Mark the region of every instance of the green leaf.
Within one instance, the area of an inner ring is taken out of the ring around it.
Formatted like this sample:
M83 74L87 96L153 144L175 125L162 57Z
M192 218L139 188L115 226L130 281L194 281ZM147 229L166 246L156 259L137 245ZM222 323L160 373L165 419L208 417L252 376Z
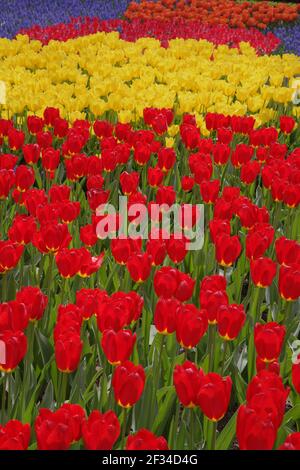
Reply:
M300 404L297 404L284 414L283 425L287 425L291 420L295 421L299 419L300 419Z
M166 395L165 399L159 410L152 427L152 431L156 434L159 435L163 434L165 428L167 428L170 420L173 414L173 410L176 400L176 393L174 388L172 387Z
M216 445L216 450L227 450L230 446L232 442L234 439L236 431L236 426L237 410L232 416L223 429L217 438Z

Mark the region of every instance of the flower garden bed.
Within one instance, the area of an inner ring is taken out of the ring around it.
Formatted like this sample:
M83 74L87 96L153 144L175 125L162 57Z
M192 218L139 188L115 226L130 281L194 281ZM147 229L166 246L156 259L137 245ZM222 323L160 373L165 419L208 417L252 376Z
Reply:
M300 255L300 172L299 87L300 65L297 37L299 9L296 5L247 2L165 1L157 2L66 2L55 11L44 1L35 10L24 0L24 14L14 26L2 20L0 46L0 293L0 450L215 450L239 449L244 450L300 450L300 361L299 338ZM3 13L9 19L12 5Z

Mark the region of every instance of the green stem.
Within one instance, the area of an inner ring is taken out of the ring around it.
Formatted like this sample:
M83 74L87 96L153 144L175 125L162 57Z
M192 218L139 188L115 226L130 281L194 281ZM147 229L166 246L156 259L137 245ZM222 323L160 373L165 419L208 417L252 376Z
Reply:
M31 365L33 361L34 331L35 327L35 323L30 322L26 332L28 348L27 346L27 352L24 363L24 371L22 391L22 416L24 415L27 405L27 398L30 391Z
M52 279L53 269L54 257L53 253L49 253L49 264L47 274L46 284L46 288L48 299L48 304L46 313L45 318L45 332L47 333L49 328L51 311L51 295Z
M255 370L255 358L254 335L254 328L256 323L259 319L260 315L260 296L261 288L257 287L253 285L252 304L250 308L250 314L248 328L248 339L249 337L248 344L248 381L250 382L254 374Z
M61 289L61 295L60 304L63 305L64 303L66 288L67 279L64 277L62 278Z
M0 411L2 411L1 416L1 420L3 425L5 423L5 419L6 397L7 380L7 376L8 374L4 372L4 374L2 384L2 396L1 409Z
M8 297L7 292L7 272L4 272L2 275L2 297L1 301L4 302L6 301Z
M209 326L208 335L208 351L209 359L208 372L213 372L214 355L215 341L216 326L214 324L210 324Z
M126 430L127 424L127 416L128 412L127 408L123 408L122 419L122 428L121 445L121 449L122 451L125 447Z
M189 450L193 450L194 448L194 409L192 408L190 408L190 432L189 439L190 437L189 444Z
M210 430L210 440L208 443L208 450L215 450L216 444L216 437L217 423L213 421L212 420L209 424Z
M224 344L223 355L223 357L221 369L221 374L223 377L224 372L225 372L226 356L228 344L228 341L225 340L223 344Z
M174 425L173 432L171 449L176 450L177 440L177 434L179 421L180 409L180 402L177 402L176 407L176 409L174 421Z
M60 384L59 403L60 407L65 401L66 397L67 384L68 378L68 374L65 372L60 372L61 377Z
M165 335L159 335L160 337L160 345L158 359L156 366L157 367L154 367L155 361L153 361L153 379L154 377L153 383L154 383L152 399L152 409L154 412L156 402L156 397L159 384L160 374L161 376L161 367L162 355L165 342ZM155 413L153 413L152 419L153 418Z

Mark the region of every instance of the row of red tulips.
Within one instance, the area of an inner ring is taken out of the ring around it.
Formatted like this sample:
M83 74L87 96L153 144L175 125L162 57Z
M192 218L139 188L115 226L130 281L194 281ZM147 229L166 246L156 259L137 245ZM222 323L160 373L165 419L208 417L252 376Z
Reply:
M0 308L0 344L5 351L5 360L0 356L2 399L0 448L64 449L85 447L93 449L128 448L229 448L236 437L240 449L299 448L299 419L300 367L297 356L290 347L297 338L298 325L297 306L300 290L299 204L300 200L300 154L296 146L299 130L293 118L283 115L270 127L256 128L254 118L208 114L205 119L210 138L202 138L193 115L175 116L172 110L145 109L143 122L123 124L107 120L77 120L71 125L60 117L59 110L47 107L43 117L22 117L19 122L0 119L1 151L0 160L1 229L0 258L2 301ZM190 218L183 220L169 237L159 225L147 238L123 238L114 233L111 241L100 236L99 227L104 221L115 233L126 217L123 212L118 213L113 225L113 215L100 215L97 207L108 202L116 207L121 194L128 196L128 206L139 204L146 208L139 223L148 215L157 223L163 218L164 207L179 203L182 213L190 203L193 207ZM175 230L195 228L200 216L198 203L204 203L205 221L204 246L196 251L188 251L188 234L180 238ZM159 212L153 216L153 204L160 204ZM285 414L286 401L293 407ZM26 422L35 428L35 438Z
M110 20L104 21L97 18L85 18L79 17L71 20L70 23L63 23L42 27L36 25L29 28L20 30L19 34L27 35L32 40L38 40L47 45L52 40L63 41L100 32L108 32L117 31L123 40L134 42L140 38L147 37L152 37L160 40L163 47L168 47L169 40L178 38L187 39L206 40L217 45L226 44L230 47L239 47L241 42L247 42L256 50L258 54L270 54L278 48L281 42L273 33L269 32L265 34L254 28L247 29L243 28L231 28L225 24L216 25L204 24L199 21L176 19L170 21L153 19L147 20L134 19L133 21L129 22L125 20Z

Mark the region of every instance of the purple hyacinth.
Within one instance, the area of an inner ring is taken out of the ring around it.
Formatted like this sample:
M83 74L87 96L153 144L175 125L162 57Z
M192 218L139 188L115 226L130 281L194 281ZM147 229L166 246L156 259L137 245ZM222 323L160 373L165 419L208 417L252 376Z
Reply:
M1 1L0 18L0 37L13 38L20 29L30 27L34 25L45 26L61 22L68 22L73 17L83 16L98 17L105 19L117 18L122 16L127 8L130 0L69 0L9 0Z
M284 47L285 52L290 52L300 56L300 23L298 22L293 25L281 26L274 28L272 32L278 37L282 40Z

